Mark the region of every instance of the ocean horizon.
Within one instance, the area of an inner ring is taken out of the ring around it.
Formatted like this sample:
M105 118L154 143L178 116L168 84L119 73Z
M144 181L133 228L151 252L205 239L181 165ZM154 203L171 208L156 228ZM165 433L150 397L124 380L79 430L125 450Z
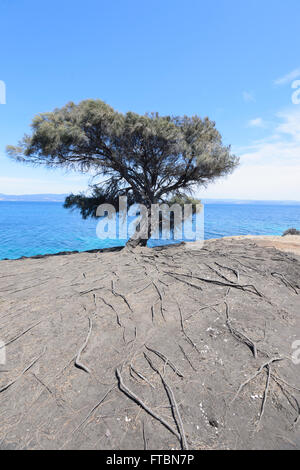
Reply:
M0 201L0 259L16 259L24 256L28 257L38 255L53 254L65 251L84 251L125 245L126 240L100 240L96 235L96 228L98 221L94 219L83 220L78 211L71 211L63 208L62 202L52 202ZM300 205L287 203L274 204L272 200L270 203L225 203L227 202L205 204L205 225L204 229L205 239L216 238L238 235L280 235L290 227L300 229ZM150 241L149 246L166 244L164 240Z

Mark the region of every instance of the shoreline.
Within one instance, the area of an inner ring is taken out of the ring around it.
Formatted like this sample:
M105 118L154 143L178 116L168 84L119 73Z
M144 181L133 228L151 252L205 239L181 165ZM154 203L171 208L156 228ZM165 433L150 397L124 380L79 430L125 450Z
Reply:
M277 248L280 251L296 254L300 256L300 235L294 235L279 236L275 235L237 235L235 236L228 236L204 240L204 244L221 240L254 240L257 245L268 248L269 247ZM29 256L22 256L18 258L4 258L0 260L0 262L5 261L19 261L29 259L39 259L58 256L65 256L83 253L100 253L117 252L122 250L124 247L123 245L114 247L100 248L80 251L76 250L53 253L40 254ZM160 245L156 247L152 247L152 249L162 249L179 246L185 244L189 247L195 247L199 243L203 244L202 240L201 242L181 242L172 244Z

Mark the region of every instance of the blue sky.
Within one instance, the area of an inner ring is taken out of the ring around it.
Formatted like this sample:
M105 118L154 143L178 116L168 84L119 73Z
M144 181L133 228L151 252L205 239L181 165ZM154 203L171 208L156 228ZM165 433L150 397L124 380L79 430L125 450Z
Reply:
M297 98L300 77L299 0L216 0L211 2L200 0L109 0L54 0L50 1L22 0L0 0L1 39L0 78L6 84L6 104L0 104L0 193L14 194L78 192L86 187L89 176L55 170L26 167L10 161L5 155L5 145L15 143L27 132L32 118L36 113L49 111L70 101L78 102L87 98L100 98L122 112L130 110L140 113L156 111L162 114L198 114L215 120L226 144L231 144L234 152L241 157L241 166L233 175L197 192L200 197L263 199L300 200L300 105Z

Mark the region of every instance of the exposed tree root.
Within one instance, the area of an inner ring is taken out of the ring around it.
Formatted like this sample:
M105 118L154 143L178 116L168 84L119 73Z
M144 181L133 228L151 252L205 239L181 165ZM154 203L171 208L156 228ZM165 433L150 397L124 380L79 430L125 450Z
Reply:
M81 369L88 373L91 373L88 367L87 367L82 363L80 362L80 358L81 354L86 347L88 343L91 334L92 328L92 321L90 317L89 319L89 329L88 334L84 343L79 350L76 357L75 361L75 365L76 367Z
M139 290L134 292L135 296L136 295L142 292L148 288L150 285L151 287L151 283L148 283L148 284Z
M144 444L144 450L147 450L148 448L146 436L145 431L145 425L143 420L142 427L143 440Z
M162 359L165 363L165 364L169 365L169 366L179 377L183 378L184 376L174 364L162 353L150 347L145 344L146 349L152 352Z
M206 268L207 267L221 278L227 282L228 283L232 283L232 281L225 276L216 269L209 265L210 264L205 263Z
M133 311L126 297L122 294L115 291L114 285L114 281L112 279L111 284L111 290L113 294L114 295L122 298L124 302L127 306L132 313Z
M1 394L4 390L5 391L19 380L31 367L33 367L36 362L42 357L46 350L46 348L44 348L43 352L28 365L16 378L8 383L4 386L0 388L0 392Z
M103 297L100 297L100 298L103 302L106 305L112 309L116 316L117 323L120 327L124 327L123 326L121 323L118 313L113 306L114 305L112 305L106 301Z
M272 363L281 361L285 359L286 358L280 357L273 357L263 364L260 367L253 375L241 384L238 390L233 398L231 402L232 403L235 401L239 394L245 386L258 376L264 369L266 367L270 366Z
M298 295L298 291L297 290L285 277L285 276L280 273L274 272L273 272L270 274L274 277L279 277L285 286L291 289L294 293Z
M174 394L171 387L170 386L165 379L161 373L154 365L149 357L144 353L145 357L152 368L159 375L167 393L172 409L174 418L180 434L181 440L182 449L184 450L188 450L188 444L186 438L182 420L178 407Z
M112 390L116 388L116 385L113 385L104 395L93 407L88 413L86 417L84 419L76 428L72 433L73 434L77 432L88 420L93 413L104 401L108 395Z
M237 278L237 282L239 283L240 278L240 274L238 270L224 265L220 264L217 262L215 262L216 265L224 269L226 269L234 273Z
M0 348L0 350L5 347L6 347L14 342L20 338L28 332L30 331L38 325L43 321L45 320L40 320L40 321L28 328L24 331L14 337L10 340L4 343Z
M116 375L118 379L119 385L120 390L133 400L139 405L148 413L154 418L160 422L163 425L173 434L177 437L179 441L181 441L181 437L179 433L163 418L156 413L151 409L131 391L129 389L124 383L121 375L118 369L116 369Z
M271 369L271 364L267 364L269 365L266 365L267 373L266 385L265 387L263 399L261 408L257 425L259 427L263 414L264 414L265 406L267 399L269 388L270 379Z
M163 298L160 290L154 281L152 281L152 283L156 290L159 296L160 302L160 311L163 318L165 321L165 318L163 310Z
M197 289L203 291L202 287L197 285L181 279L175 275L171 273L167 273L169 272L165 273L167 274L173 278L189 286Z
M196 349L196 350L200 355L200 352L197 346L193 341L188 335L185 330L184 325L184 323L181 309L178 302L177 303L177 304L180 316L181 330L186 340L192 347Z
M154 389L155 389L155 386L144 376L133 367L131 363L130 365L130 370L136 374L137 376L143 380L148 384Z
M227 301L226 300L224 301L226 308L226 325L227 325L230 332L237 340L245 344L249 347L253 354L254 358L257 358L257 348L255 343L243 333L240 332L235 328L231 325L231 322L229 316L229 306Z
M196 372L197 370L193 365L191 361L181 345L179 343L179 347L183 354L185 358L188 362L193 370Z
M254 285L250 284L244 285L236 284L238 283L224 282L205 278L194 275L185 274L181 273L176 273L164 271L164 273L170 275L174 277L179 275L181 276L199 280L206 283L213 284L221 286L230 287L254 294L262 298L263 296L257 289ZM181 278L176 277L176 279L180 280L182 282ZM199 286L193 285L193 287L198 287L199 289Z
M289 384L282 379L277 376L273 374L271 374L272 379L274 380L281 390L283 394L284 394L291 405L295 410L297 414L296 418L294 419L293 426L295 427L298 423L300 419L300 406L299 402L296 397L292 394L285 388L283 384L287 385L289 387L294 389L298 391L300 391L299 389Z

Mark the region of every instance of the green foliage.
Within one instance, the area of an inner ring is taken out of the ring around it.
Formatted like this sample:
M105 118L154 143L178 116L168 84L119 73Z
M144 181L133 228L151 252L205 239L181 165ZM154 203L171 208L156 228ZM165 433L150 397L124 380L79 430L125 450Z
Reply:
M197 199L187 195L183 194L184 195L176 195L174 196L170 199L166 201L169 205L170 206L172 206L174 204L178 204L183 207L186 204L191 204L193 208L193 213L197 212L196 211L196 207L197 205L201 205L201 200Z
M7 154L14 159L25 163L76 170L92 174L96 180L88 194L71 195L66 199L65 208L79 208L83 217L94 216L96 207L103 201L116 205L118 196L126 194L130 202L143 203L149 207L151 203L158 203L171 198L180 200L200 185L206 185L217 178L230 174L238 164L238 159L231 154L230 147L224 146L214 123L207 118L161 116L157 114L141 115L131 112L124 114L118 112L100 100L85 100L78 104L70 103L59 109L38 115L33 119L31 135L26 135L17 147L7 146Z
M294 228L289 228L289 229L285 231L282 235L282 236L293 235L300 235L300 231Z
M70 209L79 209L80 212L83 219L87 219L89 217L95 218L96 216L97 207L102 204L112 204L118 213L119 197L121 195L126 195L119 191L112 183L111 187L100 187L96 185L90 187L90 191L89 195L82 193L77 195L71 194L65 199L64 207ZM135 201L132 194L128 194L127 197L128 204L129 206L135 203Z

